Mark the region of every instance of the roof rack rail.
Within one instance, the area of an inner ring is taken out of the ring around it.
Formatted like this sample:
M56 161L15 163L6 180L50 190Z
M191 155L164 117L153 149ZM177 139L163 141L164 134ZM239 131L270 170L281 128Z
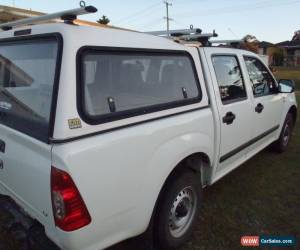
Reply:
M15 27L21 26L30 25L37 23L53 20L57 19L61 19L67 23L71 23L78 17L76 16L97 12L97 8L93 6L82 6L82 7L74 9L59 12L51 14L46 14L42 16L34 17L6 23L2 24L0 24L0 29L5 30L3 31L10 30Z
M180 39L188 41L197 41L203 39L203 38L208 39L213 38L211 37L216 37L219 35L214 32L212 33L208 33L198 34L184 35L180 37Z
M179 37L185 35L197 34L201 34L202 30L198 28L194 29L195 28L192 28L188 29L184 29L170 30L169 32L164 30L162 31L157 31L145 32L145 33L154 35L159 36L164 36Z
M159 31L145 32L145 33L164 37L173 39L176 41L181 41L190 42L194 41L199 42L204 46L211 46L209 39L213 37L217 37L218 35L215 31L214 29L212 33L202 33L202 30L198 28L194 29L192 25L190 29L183 29L166 31Z
M241 39L234 39L232 40L214 40L210 41L211 43L216 44L228 44L237 43L241 43L245 41Z

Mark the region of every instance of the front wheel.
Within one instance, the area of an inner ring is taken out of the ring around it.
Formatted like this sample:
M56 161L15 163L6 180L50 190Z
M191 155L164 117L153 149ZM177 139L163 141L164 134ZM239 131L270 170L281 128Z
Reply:
M273 148L276 152L281 153L285 152L287 149L292 135L294 123L292 114L288 113L287 115L284 123L282 129L279 139L275 142L272 144Z
M159 200L156 217L154 222L155 246L159 249L171 249L179 247L189 239L191 235L200 211L200 205L202 201L202 190L200 174L192 172L191 170L184 170L186 171L173 175L168 181Z

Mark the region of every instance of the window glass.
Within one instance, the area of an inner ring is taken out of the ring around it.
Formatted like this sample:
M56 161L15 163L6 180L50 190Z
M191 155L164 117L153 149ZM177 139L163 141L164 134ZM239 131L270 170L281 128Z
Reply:
M236 57L228 55L221 55L219 56L213 56L212 59L213 64L218 84L221 98L222 102L224 103L241 99L242 98L246 98L246 92L241 70Z
M266 67L257 59L252 57L247 57L246 55L244 58L252 86L254 97L261 96L277 93L278 88L276 83L274 79L268 71Z
M43 141L47 141L52 100L53 89L57 59L58 43L55 38L43 39L29 40L0 43L0 123L20 131Z
M82 59L82 79L84 86L84 108L86 113L90 116L98 116L155 106L168 103L174 103L198 98L199 92L194 72L192 63L189 57L184 55L166 55L158 53L138 53L122 52L118 53L114 52L102 52L88 51L83 54Z

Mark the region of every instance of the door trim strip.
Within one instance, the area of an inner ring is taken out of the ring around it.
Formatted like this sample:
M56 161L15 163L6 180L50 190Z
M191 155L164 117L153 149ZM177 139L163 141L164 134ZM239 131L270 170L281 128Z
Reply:
M221 163L228 159L237 154L248 147L265 137L274 132L281 126L277 125L258 136L243 144L235 149L224 155L220 158L219 162Z

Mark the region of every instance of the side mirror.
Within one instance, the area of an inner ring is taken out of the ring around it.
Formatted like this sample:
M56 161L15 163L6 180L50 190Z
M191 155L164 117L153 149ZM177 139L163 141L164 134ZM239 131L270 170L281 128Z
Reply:
M280 80L279 81L279 92L282 93L293 93L295 90L295 82L292 80L286 79L282 79Z

